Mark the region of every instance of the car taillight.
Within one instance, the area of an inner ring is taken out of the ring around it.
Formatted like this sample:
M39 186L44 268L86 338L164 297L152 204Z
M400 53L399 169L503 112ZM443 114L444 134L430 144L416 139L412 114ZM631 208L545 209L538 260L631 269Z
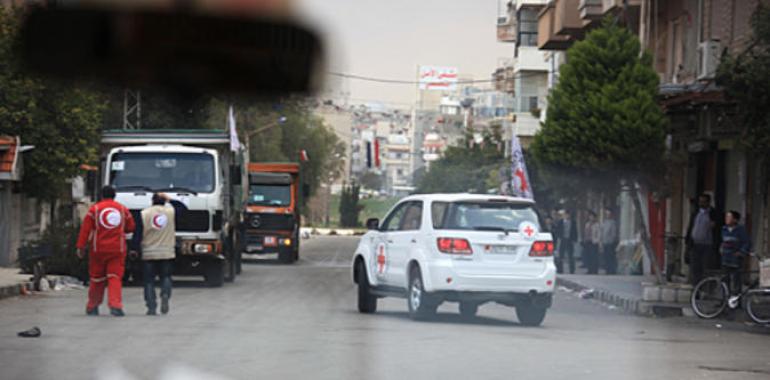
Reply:
M472 249L470 244L467 239L455 238L437 238L437 245L440 252L450 254L455 254L468 255L472 254Z
M553 241L535 241L532 245L529 256L534 257L549 257L553 256L554 246Z

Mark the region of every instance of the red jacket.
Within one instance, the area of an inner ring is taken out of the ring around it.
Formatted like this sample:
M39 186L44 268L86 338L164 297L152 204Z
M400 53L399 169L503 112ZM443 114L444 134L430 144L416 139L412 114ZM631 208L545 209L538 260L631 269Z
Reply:
M121 204L111 199L105 199L93 205L89 210L81 226L80 232L77 244L77 248L82 249L90 242L90 248L91 254L105 254L109 253L122 254L126 254L126 239L125 234L135 231L135 223L131 214L127 208Z

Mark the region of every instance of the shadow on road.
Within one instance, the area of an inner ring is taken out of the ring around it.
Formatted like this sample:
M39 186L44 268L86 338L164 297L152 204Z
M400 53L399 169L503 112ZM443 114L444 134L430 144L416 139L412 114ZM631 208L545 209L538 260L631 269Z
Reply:
M467 318L455 313L447 312L440 312L425 320L419 321L415 321L415 323L439 323L463 325L493 326L498 327L502 326L511 327L524 327L517 322L500 319L481 316L477 316L472 318ZM385 311L375 313L372 317L383 316L389 318L411 320L407 312ZM354 311L351 311L353 313L360 314Z

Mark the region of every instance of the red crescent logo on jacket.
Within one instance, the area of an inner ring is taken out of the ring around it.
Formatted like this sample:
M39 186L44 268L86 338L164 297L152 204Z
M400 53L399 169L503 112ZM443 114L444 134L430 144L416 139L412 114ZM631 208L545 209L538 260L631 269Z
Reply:
M105 228L109 229L113 229L121 225L122 220L122 216L121 212L114 208L106 208L99 213L99 223Z
M163 214L158 214L154 216L153 215L152 222L153 227L159 230L163 229L167 224L168 220L167 216Z

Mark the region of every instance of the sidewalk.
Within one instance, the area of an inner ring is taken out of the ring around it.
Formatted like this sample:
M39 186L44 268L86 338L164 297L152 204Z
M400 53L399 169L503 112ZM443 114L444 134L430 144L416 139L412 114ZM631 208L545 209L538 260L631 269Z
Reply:
M557 284L576 292L580 293L581 298L591 298L614 306L626 312L644 316L688 316L692 315L689 305L689 288L681 285L659 286L654 285L655 280L653 276L602 275L560 274L557 278Z
M27 274L20 274L20 270L17 268L8 268L0 267L0 299L17 296L31 290L32 286L31 282L29 281L31 276Z

